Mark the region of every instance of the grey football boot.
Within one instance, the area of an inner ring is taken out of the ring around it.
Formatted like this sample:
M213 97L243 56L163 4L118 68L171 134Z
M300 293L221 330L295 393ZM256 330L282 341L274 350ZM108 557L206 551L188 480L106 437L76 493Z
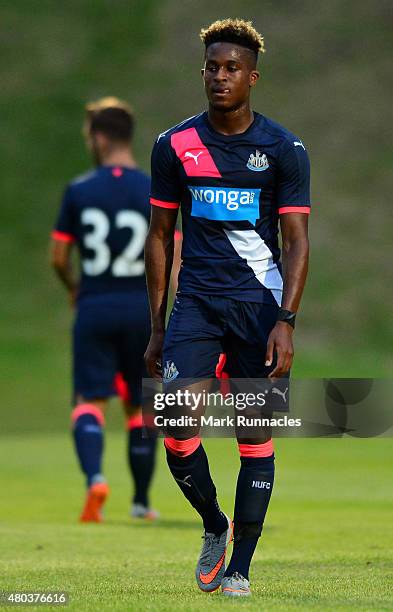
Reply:
M138 518L153 521L157 520L160 516L158 511L145 506L139 503L133 503L130 512L130 516L133 518Z
M212 533L205 532L202 537L204 541L199 559L197 564L195 573L197 583L200 589L205 592L212 592L220 587L226 568L225 563L225 559L227 548L232 539L233 533L233 522L226 516L228 523L228 527L219 537Z
M239 573L235 571L231 576L225 577L222 580L221 586L223 595L229 597L246 597L251 595L250 582Z

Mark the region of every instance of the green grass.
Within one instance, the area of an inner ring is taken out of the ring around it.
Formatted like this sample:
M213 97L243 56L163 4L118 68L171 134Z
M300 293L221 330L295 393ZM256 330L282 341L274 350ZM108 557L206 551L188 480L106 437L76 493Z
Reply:
M223 600L220 594L206 595L200 593L194 583L193 572L200 545L201 526L192 509L187 506L171 479L163 459L162 446L153 493L153 502L163 515L157 524L132 523L127 517L130 484L124 461L125 441L121 433L113 432L108 435L105 464L112 491L106 510L106 523L101 525L79 525L76 520L82 502L83 486L75 464L70 440L66 434L9 436L1 438L2 492L0 539L0 590L66 590L71 596L70 610L170 610L233 609L235 602ZM388 590L393 558L390 544L392 537L391 440L277 440L277 477L264 535L257 550L252 569L253 600L237 602L241 610L390 610L393 606L392 592ZM238 460L235 443L229 440L206 442L222 507L231 512Z

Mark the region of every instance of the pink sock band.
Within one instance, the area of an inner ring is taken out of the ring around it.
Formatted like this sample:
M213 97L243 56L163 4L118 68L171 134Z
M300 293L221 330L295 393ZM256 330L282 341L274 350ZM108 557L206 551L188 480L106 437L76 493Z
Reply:
M185 440L179 440L172 438L164 438L164 444L169 452L180 457L186 457L192 454L200 446L201 440L199 436L198 436Z
M94 416L102 428L105 424L105 421L103 413L96 405L92 404L84 403L86 404L80 404L75 407L71 414L71 419L73 423L81 416L85 414L90 414Z
M261 444L242 444L238 443L239 451L241 457L255 457L253 458L262 457L268 457L273 454L274 450L273 443L272 439L271 439L265 443Z
M127 423L127 429L130 430L138 428L142 428L144 424L143 419L142 413L140 412L136 414L129 417Z

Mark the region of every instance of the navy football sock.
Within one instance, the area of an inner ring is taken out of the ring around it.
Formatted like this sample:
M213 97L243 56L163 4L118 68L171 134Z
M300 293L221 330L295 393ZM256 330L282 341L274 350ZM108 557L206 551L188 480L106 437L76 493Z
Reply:
M148 490L152 479L155 463L156 437L143 437L144 427L130 427L128 434L128 459L130 470L132 474L134 482L134 493L133 502L149 507Z
M237 483L234 518L234 544L232 556L225 575L230 576L236 571L248 579L250 563L262 530L273 487L274 477L274 454L268 457L241 457L241 466Z
M171 472L183 493L202 518L205 531L217 535L221 535L228 527L228 522L225 516L220 509L217 501L216 490L210 474L207 456L201 444L194 452L185 457L180 457L174 454L167 448L167 461Z
M90 413L83 413L74 422L73 434L75 445L81 468L87 478L87 485L89 486L94 482L100 481L104 480L101 473L101 464L104 444L103 435L103 430L96 416Z

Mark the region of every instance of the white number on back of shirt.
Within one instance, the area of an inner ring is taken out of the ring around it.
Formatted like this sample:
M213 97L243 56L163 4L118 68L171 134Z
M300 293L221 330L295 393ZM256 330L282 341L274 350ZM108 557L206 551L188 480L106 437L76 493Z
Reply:
M148 228L148 224L144 216L137 211L123 210L117 213L115 219L115 227L119 229L128 228L132 231L131 237L123 252L112 262L111 271L114 277L120 277L141 276L144 272L144 260L137 260L143 250ZM91 226L92 230L85 234L83 240L84 246L94 252L94 257L82 260L83 271L88 275L95 276L102 274L108 269L111 263L111 251L106 241L110 230L110 223L108 217L102 210L95 208L87 208L82 211L81 220L83 224Z

